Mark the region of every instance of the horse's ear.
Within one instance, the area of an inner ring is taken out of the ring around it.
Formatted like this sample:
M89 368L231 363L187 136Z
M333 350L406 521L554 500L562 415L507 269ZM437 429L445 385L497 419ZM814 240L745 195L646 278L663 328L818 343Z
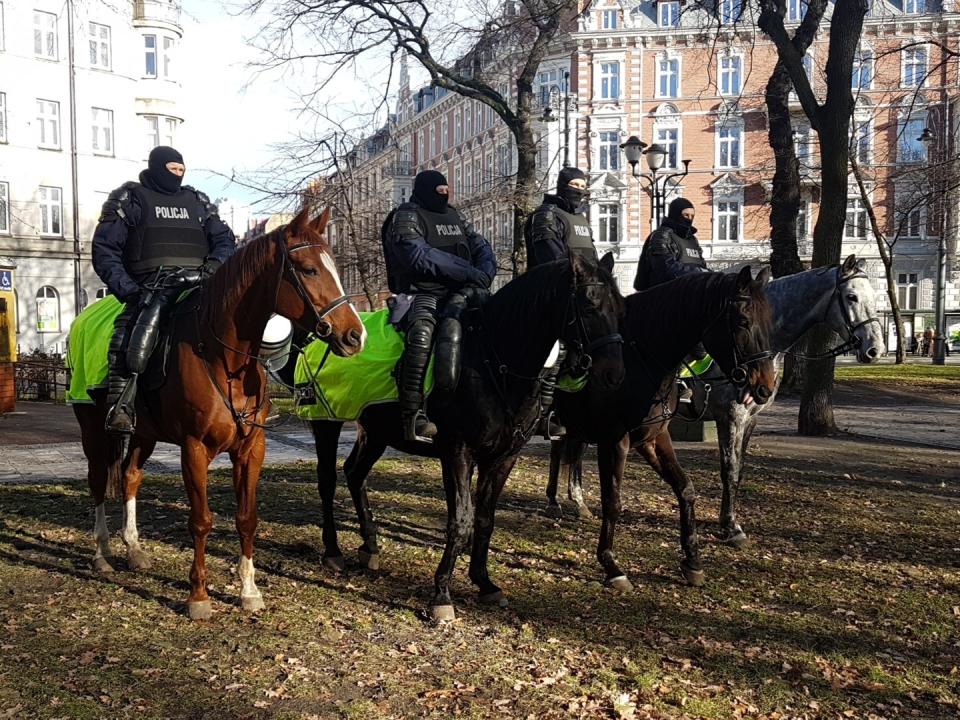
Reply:
M755 281L758 283L761 289L765 287L769 282L772 276L772 272L770 266L765 266L756 277Z
M858 262L855 254L850 254L844 261L841 267L841 272L845 275L853 273L858 267Z
M614 256L612 252L609 251L600 258L599 263L599 267L607 272L612 274L614 266Z
M311 209L310 204L305 202L303 206L290 222L288 226L288 234L291 234L295 236L302 234L309 223L309 217Z
M746 292L749 288L753 280L751 269L750 265L746 265L738 272L737 279L737 284L739 292Z
M330 206L327 206L321 214L311 222L311 229L319 235L322 235L329 221L331 210Z

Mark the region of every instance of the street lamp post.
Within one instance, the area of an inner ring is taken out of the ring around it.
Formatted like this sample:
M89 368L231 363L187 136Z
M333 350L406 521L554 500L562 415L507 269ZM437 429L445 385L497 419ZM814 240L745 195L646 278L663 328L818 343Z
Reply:
M935 321L932 358L932 365L945 365L945 350L946 334L945 329L946 261L946 249L945 226L943 214L946 210L942 201L936 209L938 220L937 271L934 300ZM923 143L927 149L927 165L929 169L933 163L933 152L937 138L930 128L924 128L921 135L917 140ZM934 192L932 196L936 197L940 189L937 181L931 173L928 177Z
M690 159L683 160L683 171L667 174L660 174L667 156L666 148L658 144L648 145L635 136L630 136L620 147L631 167L631 175L641 183L646 182L646 189L651 199L651 217L658 227L662 219L668 184L675 179L681 179L688 174ZM638 172L638 167L641 155L645 155L649 172Z
M569 72L564 72L564 85L562 89L556 84L550 87L546 105L541 116L542 122L552 122L557 120L553 112L552 105L556 96L559 111L561 93L563 97L562 103L563 107L563 149L562 168L570 167L569 159L570 141L570 111L571 99L569 91Z

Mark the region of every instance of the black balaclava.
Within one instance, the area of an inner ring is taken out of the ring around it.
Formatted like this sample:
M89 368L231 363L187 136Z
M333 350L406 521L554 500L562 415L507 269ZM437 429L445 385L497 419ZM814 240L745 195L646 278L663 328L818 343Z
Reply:
M557 195L568 202L573 212L577 210L586 196L588 191L569 187L568 183L572 180L577 179L586 180L586 176L580 169L573 167L565 167L559 172L557 184Z
M692 222L683 217L682 213L686 209L691 209L695 207L690 201L681 197L679 197L670 202L667 219L663 223L676 231L683 237L688 237L696 233L696 228L692 226Z
M183 177L172 174L166 167L167 162L175 162L183 164L183 157L178 151L171 147L165 146L157 146L150 153L148 161L148 168L139 175L142 184L154 190L171 195L177 193L180 189Z
M447 180L443 174L435 170L428 170L418 173L415 179L411 199L426 209L433 212L442 213L447 210L448 202L448 196L439 194L436 190L437 186L447 185Z

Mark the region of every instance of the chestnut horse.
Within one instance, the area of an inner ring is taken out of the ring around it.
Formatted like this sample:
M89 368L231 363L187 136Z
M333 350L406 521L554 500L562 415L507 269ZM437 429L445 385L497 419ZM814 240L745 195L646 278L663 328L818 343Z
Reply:
M189 527L194 545L188 612L191 619L207 619L212 613L206 586L205 547L213 523L207 500L208 464L223 451L230 454L237 505L236 524L241 546L237 577L242 581L241 602L246 611L263 609L263 599L254 581L253 544L257 524L256 488L265 454L264 422L270 406L264 369L258 358L263 331L273 312L286 317L299 326L325 338L337 355L352 356L362 350L366 331L340 283L330 250L323 237L330 209L313 221L306 207L289 224L243 246L203 286L196 310L176 312L170 324L171 343L165 384L155 392L141 389L136 400L137 427L127 444L104 432L107 404L104 390L91 390L92 404L73 406L81 428L83 449L88 461L88 481L96 507L94 568L102 573L112 571L104 502L110 478L112 495L122 481L124 502L122 535L130 569L147 569L149 561L139 544L136 523L136 497L145 463L158 441L180 445L182 474L190 505Z

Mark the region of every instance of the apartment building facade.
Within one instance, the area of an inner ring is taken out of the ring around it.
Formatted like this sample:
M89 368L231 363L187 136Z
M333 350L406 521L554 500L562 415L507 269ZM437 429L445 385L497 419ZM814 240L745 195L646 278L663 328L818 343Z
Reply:
M127 179L136 179L151 148L159 144L174 144L183 117L178 109L181 88L176 54L182 38L179 3L171 0L137 0L127 3L82 3L47 0L0 0L0 264L15 268L18 342L21 351L64 352L70 323L80 309L106 293L91 268L90 242L102 204L110 191Z

